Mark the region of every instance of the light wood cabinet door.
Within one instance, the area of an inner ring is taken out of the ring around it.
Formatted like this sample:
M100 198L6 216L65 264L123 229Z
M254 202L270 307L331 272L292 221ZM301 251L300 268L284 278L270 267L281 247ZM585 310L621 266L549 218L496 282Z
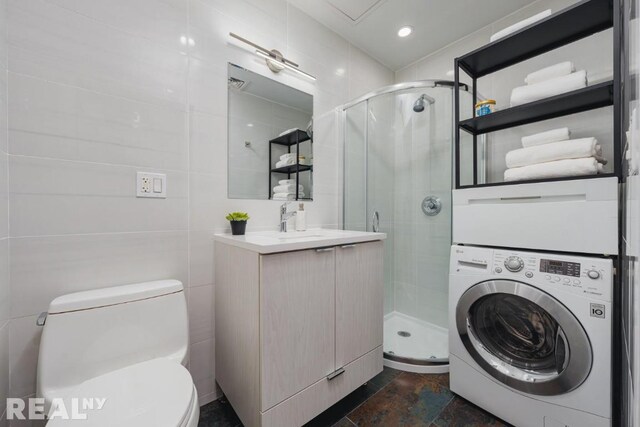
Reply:
M335 370L335 247L261 256L260 319L261 345L261 406L263 412L325 377Z
M340 368L379 346L383 344L383 300L384 296L383 251L383 245L381 241L350 245L345 245L337 248L336 259L336 368Z

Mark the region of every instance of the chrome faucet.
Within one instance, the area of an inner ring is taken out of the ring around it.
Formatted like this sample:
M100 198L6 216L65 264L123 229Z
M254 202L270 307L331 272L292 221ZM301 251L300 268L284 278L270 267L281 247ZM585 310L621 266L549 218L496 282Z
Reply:
M280 206L280 232L287 232L287 223L288 219L289 219L297 214L297 212L296 211L292 212L287 212L288 207L291 202L286 202Z

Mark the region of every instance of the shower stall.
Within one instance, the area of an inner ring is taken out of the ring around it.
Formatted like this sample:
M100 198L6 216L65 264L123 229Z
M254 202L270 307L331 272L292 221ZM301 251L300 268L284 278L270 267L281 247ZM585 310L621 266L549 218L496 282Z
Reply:
M384 345L385 365L415 372L447 372L448 365L448 275L451 240L451 197L453 170L453 125L454 89L452 81L419 81L382 88L345 105L342 114L344 148L343 229L387 232L385 244L385 302ZM470 107L463 115L471 114L471 95L465 87L460 89L461 105ZM472 159L471 145L467 156L465 144L461 144L461 156Z

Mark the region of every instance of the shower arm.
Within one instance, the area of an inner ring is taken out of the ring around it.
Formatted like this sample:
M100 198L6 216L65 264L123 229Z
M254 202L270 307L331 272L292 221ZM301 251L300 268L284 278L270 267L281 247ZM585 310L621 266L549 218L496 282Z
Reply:
M429 104L434 104L436 102L435 98L432 97L426 94L422 94L421 97L429 102Z

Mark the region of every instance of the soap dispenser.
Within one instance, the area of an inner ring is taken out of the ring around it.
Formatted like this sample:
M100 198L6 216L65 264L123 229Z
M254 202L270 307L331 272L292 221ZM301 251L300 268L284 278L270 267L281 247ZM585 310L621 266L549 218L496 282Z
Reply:
M295 216L295 230L298 231L306 231L306 219L305 215L304 204L300 202L298 210Z

